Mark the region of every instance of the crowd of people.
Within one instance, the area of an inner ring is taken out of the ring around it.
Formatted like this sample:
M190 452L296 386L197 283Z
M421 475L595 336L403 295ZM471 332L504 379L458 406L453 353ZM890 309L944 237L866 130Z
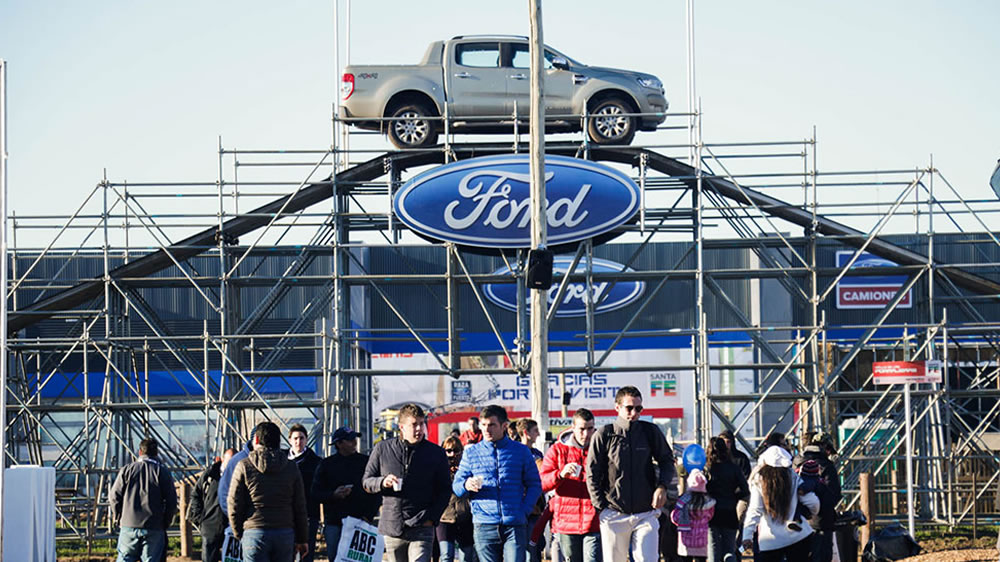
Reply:
M240 542L244 562L313 560L321 524L329 559L336 559L345 517L377 524L388 559L394 562L533 562L548 558L555 562L710 560L724 562L753 554L755 560L830 562L833 554L833 528L840 491L832 440L826 434L806 435L802 455L794 455L782 434L769 435L756 452L756 465L736 447L735 435L727 431L708 441L704 464L676 467L673 452L659 426L641 419L642 394L630 385L617 391L614 422L597 428L593 413L583 407L574 413L571 427L556 437L544 453L534 447L540 436L535 420L510 420L505 409L492 404L470 419L468 429L450 434L440 446L427 439L427 415L418 404L403 405L398 414L399 437L380 440L367 456L358 451L358 433L345 426L333 433L334 454L322 459L309 448L307 428L293 424L286 435L291 448L282 450L280 429L272 422L261 422L241 450L227 450L194 483L187 515L202 535L202 561L220 561L225 540ZM165 532L176 511L177 499L171 474L158 460L157 443L149 438L141 442L138 459L120 471L111 489L112 515L121 528L118 545L119 561L165 559Z

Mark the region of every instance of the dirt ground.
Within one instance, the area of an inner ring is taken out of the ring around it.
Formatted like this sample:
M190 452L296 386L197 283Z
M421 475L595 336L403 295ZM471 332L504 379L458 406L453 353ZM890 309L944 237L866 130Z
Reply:
M962 550L956 550L926 553L915 557L906 558L904 562L954 562L977 561L994 562L1000 559L1000 553L995 549L966 549Z

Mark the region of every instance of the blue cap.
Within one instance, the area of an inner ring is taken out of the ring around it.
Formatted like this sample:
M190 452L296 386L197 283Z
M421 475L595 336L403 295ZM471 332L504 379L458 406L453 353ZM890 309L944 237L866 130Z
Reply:
M355 439L361 435L357 432L353 431L349 426L344 426L337 429L334 433L332 439L334 443L338 442L342 440L351 439Z

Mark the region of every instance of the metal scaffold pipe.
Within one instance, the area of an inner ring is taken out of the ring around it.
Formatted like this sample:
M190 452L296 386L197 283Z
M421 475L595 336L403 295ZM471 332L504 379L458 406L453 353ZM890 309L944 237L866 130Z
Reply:
M530 75L531 97L530 120L530 152L532 250L545 249L547 245L547 210L544 161L545 147L544 131L545 109L543 100L544 84L542 14L541 0L529 0L531 17L530 54ZM538 422L542 437L549 429L548 352L547 290L531 289L531 416Z

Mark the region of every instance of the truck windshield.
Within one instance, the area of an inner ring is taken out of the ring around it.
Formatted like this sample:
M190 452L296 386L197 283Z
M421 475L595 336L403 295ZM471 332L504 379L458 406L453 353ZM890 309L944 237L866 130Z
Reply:
M511 67L516 68L522 68L526 69L530 67L530 54L528 44L518 43L512 45L511 62ZM553 68L552 63L553 58L560 56L567 59L573 66L585 66L580 63L546 46L544 54L544 66L547 70Z

